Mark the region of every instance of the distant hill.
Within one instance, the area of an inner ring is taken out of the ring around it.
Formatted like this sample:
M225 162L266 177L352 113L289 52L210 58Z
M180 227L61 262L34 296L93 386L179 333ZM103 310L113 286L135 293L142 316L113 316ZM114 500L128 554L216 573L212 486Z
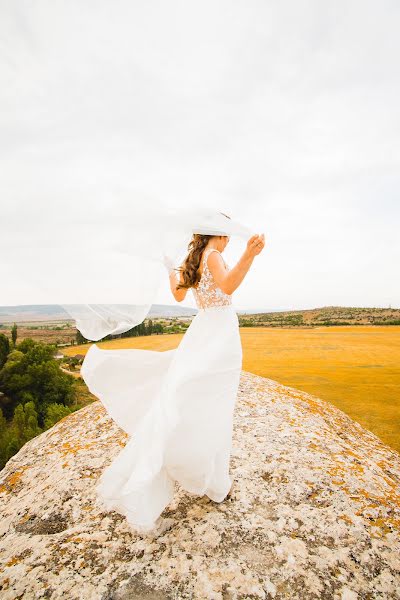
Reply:
M328 307L300 310L266 312L251 315L247 314L241 317L240 322L240 326L261 326L284 327L305 327L347 325L400 325L400 309L385 308L353 307L328 306Z
M43 321L48 321L71 320L71 318L60 305L19 305L15 306L0 306L0 323ZM153 304L147 317L153 318L162 317L192 316L197 313L197 309L178 305L163 305ZM244 313L256 314L262 310L255 309L254 311L237 311L239 314Z
M18 305L16 306L0 306L0 319L3 323L15 321L16 322L20 321L41 320L45 321L59 319L68 318L67 313L58 305Z
M14 322L50 321L71 320L71 318L65 310L59 305L21 305L17 306L0 306L0 322L7 323ZM168 305L155 305L151 307L148 317L165 317L188 316L196 314L197 310L189 307Z
M267 311L260 309L237 309L241 326L309 327L314 326L341 325L383 325L387 324L400 325L400 309L388 308L327 306L327 307L299 310L283 310L275 309ZM60 305L20 305L18 306L0 306L0 324L42 321L46 322L53 321L71 321L71 318ZM147 318L189 317L193 316L198 312L196 308L178 305L161 305L153 304Z

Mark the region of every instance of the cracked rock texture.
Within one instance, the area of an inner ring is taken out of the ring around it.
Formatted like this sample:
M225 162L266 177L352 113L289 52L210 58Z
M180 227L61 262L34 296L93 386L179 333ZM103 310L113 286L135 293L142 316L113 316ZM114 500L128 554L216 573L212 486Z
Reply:
M0 472L0 599L49 598L101 600L197 598L214 600L270 598L356 600L400 598L400 455L330 404L311 395L242 370L234 426L231 472L235 479L231 497L219 504L176 488L174 500L161 515L159 528L152 536L133 533L124 517L115 512L105 512L96 504L94 486L98 476L127 442L127 436L108 416L99 400L66 418L25 445Z

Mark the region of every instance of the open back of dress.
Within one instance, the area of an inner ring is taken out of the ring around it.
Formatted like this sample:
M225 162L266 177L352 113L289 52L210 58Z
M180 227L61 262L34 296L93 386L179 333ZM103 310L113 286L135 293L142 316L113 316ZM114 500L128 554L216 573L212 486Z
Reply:
M202 264L202 275L197 288L191 288L195 299L196 304L198 309L208 308L214 306L223 306L232 304L231 296L223 292L217 285L209 269L207 260L209 255L213 251L220 253L219 251L213 248L206 248L203 253L201 260ZM229 270L229 266L225 263L226 269Z

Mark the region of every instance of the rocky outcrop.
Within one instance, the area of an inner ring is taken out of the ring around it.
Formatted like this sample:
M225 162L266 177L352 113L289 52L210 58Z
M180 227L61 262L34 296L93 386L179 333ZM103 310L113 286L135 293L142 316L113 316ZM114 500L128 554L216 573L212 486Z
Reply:
M326 599L343 600L400 598L400 455L333 406L313 396L243 371L235 416L231 472L235 479L231 496L218 505L205 497L193 496L176 486L175 498L162 515L159 531L149 537L132 532L124 517L114 512L104 512L95 502L94 486L99 475L126 443L127 437L109 418L99 400L64 419L24 446L8 463L0 474L1 529L0 546L2 600L21 598L53 598L95 600L198 598L203 599Z

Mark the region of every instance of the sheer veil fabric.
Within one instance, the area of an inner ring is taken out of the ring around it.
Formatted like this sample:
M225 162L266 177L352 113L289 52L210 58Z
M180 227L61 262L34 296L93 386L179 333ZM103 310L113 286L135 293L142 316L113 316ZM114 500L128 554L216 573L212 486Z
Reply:
M187 247L194 233L201 233L209 235L219 235L238 236L247 241L253 232L249 227L213 209L208 208L188 210L168 210L162 207L153 213L154 206L150 208L135 209L131 207L124 213L120 212L120 219L111 239L110 253L116 252L125 257L129 257L129 287L125 303L61 304L64 309L76 322L76 326L86 339L97 341L109 334L117 334L125 332L142 322L146 317L157 295L161 281L165 278L163 256L168 255L176 263L187 254ZM95 263L97 254L90 248L88 259ZM95 290L91 290L91 296L95 295Z
M187 253L187 247L194 232L227 235L246 240L254 233L249 227L226 217L212 207L178 208L166 205L156 199L125 188L116 190L114 184L101 190L93 189L87 184L76 190L66 181L65 190L41 189L27 205L25 195L18 195L5 205L0 223L0 280L7 283L1 289L2 306L23 305L51 305L60 312L66 311L84 337L91 341L98 341L107 335L123 333L143 322L163 285L168 285L163 260L164 255L169 255L177 268Z

